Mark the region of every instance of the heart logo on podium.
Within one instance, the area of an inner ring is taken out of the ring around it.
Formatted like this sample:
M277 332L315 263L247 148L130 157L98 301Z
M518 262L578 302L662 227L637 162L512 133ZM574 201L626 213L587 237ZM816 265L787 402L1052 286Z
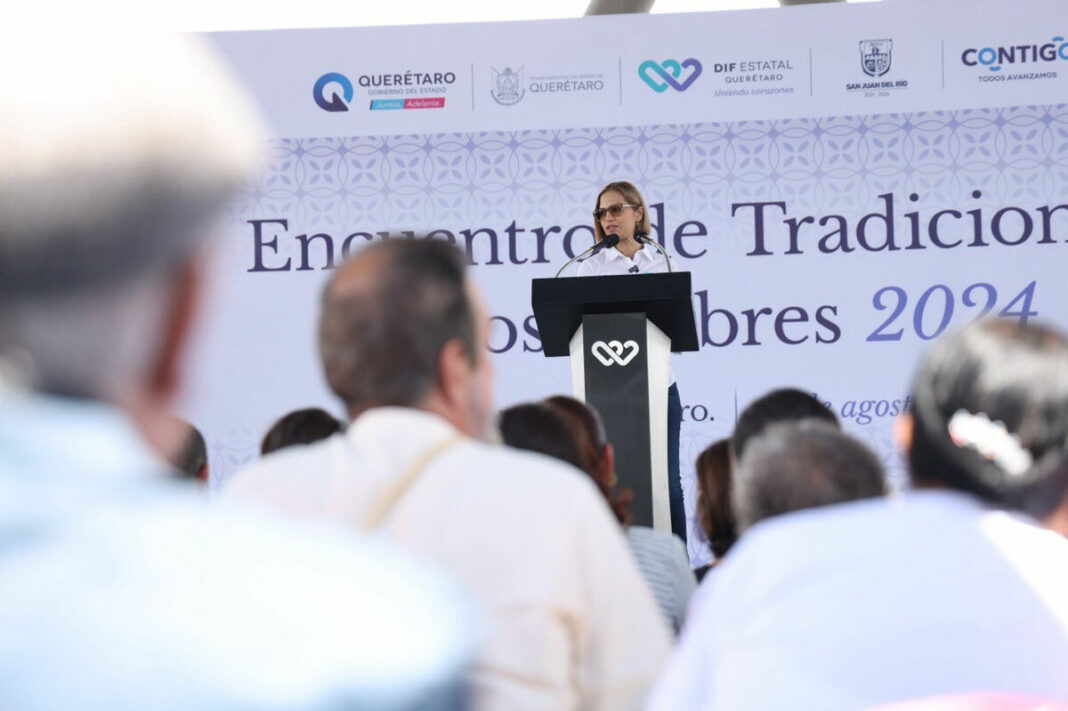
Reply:
M629 340L624 343L617 340L608 341L595 341L591 347L591 354L606 367L614 365L624 366L631 362L638 354L641 349L635 340Z

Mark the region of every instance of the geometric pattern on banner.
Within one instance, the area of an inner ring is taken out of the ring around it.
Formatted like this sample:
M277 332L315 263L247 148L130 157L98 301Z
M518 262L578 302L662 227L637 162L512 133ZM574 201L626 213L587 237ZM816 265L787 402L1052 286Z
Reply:
M713 214L733 202L769 197L769 184L777 197L799 200L815 210L831 206L840 211L892 189L918 192L924 201L953 202L964 189L980 188L991 202L1023 199L1052 200L1057 187L1068 182L1068 109L1065 105L726 123L346 138L283 139L271 141L259 179L234 205L235 215L283 213L308 226L365 228L446 227L514 218L587 221L593 195L609 176L624 176L640 185L650 203L663 200L687 214Z

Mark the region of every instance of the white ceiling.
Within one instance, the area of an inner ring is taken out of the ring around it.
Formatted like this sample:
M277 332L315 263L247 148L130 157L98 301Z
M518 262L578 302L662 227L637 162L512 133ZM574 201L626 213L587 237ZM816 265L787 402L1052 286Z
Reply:
M391 25L540 19L580 17L584 12L589 0L539 0L535 2L517 2L513 0L461 0L451 3L434 0L276 0L183 0L177 3L146 3L142 0L99 0L91 3L66 5L68 20L72 5L94 16L89 18L113 27L149 25L182 31L205 31ZM656 0L652 12L687 12L778 7L778 0Z

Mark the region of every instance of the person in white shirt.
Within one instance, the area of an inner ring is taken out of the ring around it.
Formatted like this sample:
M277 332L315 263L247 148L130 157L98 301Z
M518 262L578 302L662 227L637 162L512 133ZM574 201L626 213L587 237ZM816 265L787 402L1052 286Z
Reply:
M280 451L239 472L224 489L223 497L257 500L308 516L338 519L365 530L374 530L439 562L467 585L487 614L486 627L471 679L476 709L633 709L641 706L668 650L669 636L618 527L592 484L573 468L548 458L486 443L493 417L491 367L486 346L488 318L477 288L467 279L463 253L441 240L389 240L372 244L339 269L325 289L320 324L320 348L327 381L347 407L352 423L346 431L319 443Z
M620 239L614 247L601 250L581 263L577 276L596 276L670 272L667 256L649 236L651 225L649 211L644 198L636 186L626 181L614 181L603 187L597 197L593 213L595 242L600 243L610 233ZM668 393L668 475L669 503L672 532L685 543L687 539L687 525L680 473L679 454L682 408L679 390L672 373Z
M541 402L516 405L502 411L499 416L500 431L505 443L516 448L543 453L569 463L586 473L597 486L625 531L629 545L644 579L654 596L665 620L675 634L681 630L689 600L696 587L696 581L682 542L670 532L656 530L650 527L630 525L629 497L617 495L615 489L614 448L607 442L604 427L599 414L595 409L574 398L558 395Z
M167 413L182 380L181 356L196 316L205 264L201 253L217 210L254 171L261 133L250 106L204 45L194 39L140 31L118 34L57 21L53 7L35 21L30 7L0 9L0 165L0 708L21 711L68 709L142 710L355 709L432 711L464 708L466 670L475 646L471 605L448 578L396 547L361 539L341 527L314 526L228 507L209 509L191 483L174 481L160 456L183 444L188 430Z
M1068 693L1068 542L1036 521L1063 502L1068 488L1068 339L1038 326L986 321L935 345L925 358L912 389L911 412L899 425L899 437L906 450L914 490L896 499L860 501L774 516L751 527L695 595L682 641L650 700L649 709L777 709L801 706L823 709L853 709L940 695L994 691L1023 693L1064 701Z

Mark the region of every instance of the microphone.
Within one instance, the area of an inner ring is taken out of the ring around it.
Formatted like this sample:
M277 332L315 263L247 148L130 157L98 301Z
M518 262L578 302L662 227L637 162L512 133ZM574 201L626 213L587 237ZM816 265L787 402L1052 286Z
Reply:
M669 273L673 271L670 257L661 245L655 240L649 238L647 234L640 232L636 232L634 236L635 241L641 244L650 244L664 256Z
M559 277L562 272L572 263L581 258L588 256L592 256L604 249L614 247L619 243L620 239L618 235L614 233L606 234L602 240L590 248L571 259L561 267L553 278Z

